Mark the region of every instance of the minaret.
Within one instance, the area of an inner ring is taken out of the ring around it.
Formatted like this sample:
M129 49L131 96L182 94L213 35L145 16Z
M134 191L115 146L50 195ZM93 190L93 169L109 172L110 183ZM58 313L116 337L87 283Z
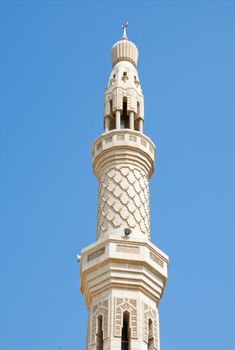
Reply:
M96 242L82 250L80 267L81 281L81 291L84 296L89 313L87 329L87 350L160 350L158 305L163 293L167 277L168 257L150 241L149 182L154 170L155 154L155 147L152 141L143 133L144 113L144 99L137 70L138 50L134 43L128 40L126 33L127 23L123 28L123 35L121 40L114 44L111 51L112 61L112 70L105 93L104 110L104 132L95 141L91 151L93 159L93 170L99 183L97 219Z

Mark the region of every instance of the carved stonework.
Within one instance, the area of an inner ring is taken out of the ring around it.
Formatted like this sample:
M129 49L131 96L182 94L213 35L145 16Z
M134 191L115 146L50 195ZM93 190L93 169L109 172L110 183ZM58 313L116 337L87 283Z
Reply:
M105 339L109 337L109 330L108 319L109 305L109 301L108 299L94 306L91 310L90 317L89 316L90 328L89 341L90 345L92 345L96 343L96 338L98 323L98 317L101 315L103 319L103 338Z
M163 268L164 266L164 264L162 260L156 255L151 252L150 253L150 258L160 266Z
M131 337L132 338L138 339L137 328L137 302L135 299L121 298L115 298L114 303L115 303L114 318L114 336L117 337L121 337L123 320L123 312L128 311L130 315L130 319Z
M117 244L116 246L116 250L117 252L121 252L135 254L139 254L140 250L139 246L134 246L121 244Z
M101 249L95 251L87 256L87 261L90 261L104 254L105 252L105 247L104 247L100 248Z
M137 168L128 165L124 166L120 165L109 169L101 178L99 186L98 202L97 225L97 238L99 234L106 231L110 228L119 228L124 225L130 228L136 228L149 237L150 228L149 215L149 189L148 180L144 172Z
M144 324L143 325L143 340L147 343L148 343L149 323L149 319L151 319L153 326L153 331L154 345L153 349L158 350L160 350L160 344L159 329L159 325L158 310L156 309L154 309L148 305L144 303L143 304L143 311L144 315L143 320Z
M127 109L135 112L136 113L138 112L140 118L144 119L144 101L142 93L138 91L140 87L140 83L136 76L129 80L128 77L122 75L120 81L125 82L128 86L128 82L133 84L133 88L121 87L114 87L117 81L115 78L110 80L108 88L105 93L104 116L108 116L116 110L122 110L123 106L123 98L126 97L127 99ZM137 110L137 101L139 104L139 110ZM112 110L110 109L112 105ZM112 104L109 102L112 101Z
M86 349L89 349L87 348L89 343L90 343L90 332L91 334L90 325L90 314L89 312L87 323L87 330L86 341L86 345L87 343Z

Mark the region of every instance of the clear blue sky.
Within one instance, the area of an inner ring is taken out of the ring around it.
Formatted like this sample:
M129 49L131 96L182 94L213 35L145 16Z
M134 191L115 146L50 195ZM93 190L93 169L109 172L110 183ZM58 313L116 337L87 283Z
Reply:
M0 350L85 350L87 312L79 287L79 266L76 261L76 253L95 240L97 189L97 182L92 173L90 149L95 138L102 132L103 116L103 94L111 68L110 47L121 37L121 22L129 21L128 36L139 48L139 73L145 96L145 132L158 146L158 156L156 170L151 182L151 240L170 256L169 279L160 310L162 350L209 350L234 349L235 279L234 249L235 243L235 65L235 2L231 1L85 1L0 1L0 105L1 127L1 218L0 271L1 277Z

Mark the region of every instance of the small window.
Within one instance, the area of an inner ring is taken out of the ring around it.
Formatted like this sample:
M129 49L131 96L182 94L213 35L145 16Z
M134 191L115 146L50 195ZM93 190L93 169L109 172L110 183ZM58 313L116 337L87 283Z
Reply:
M103 335L102 318L101 314L98 318L98 323L96 339L96 350L103 350Z
M154 345L153 330L153 323L151 319L149 319L148 322L148 350L152 350L154 349Z
M137 112L134 125L134 129L137 131L139 131L140 115L140 104L138 100L137 103Z
M109 105L110 113L110 117L112 115L113 107L113 102L111 98L109 102L110 106Z
M121 128L129 128L129 116L127 110L127 97L124 97L123 100L123 107L121 117Z
M109 124L110 128L109 130L111 130L115 129L115 117L113 111L113 101L111 98L109 102L110 103L109 108L110 126Z
M130 348L130 332L129 319L130 317L129 312L125 311L123 315L123 322L122 333L121 346L121 350L129 350Z
M116 75L117 74L113 74L113 78L115 79Z
M126 82L129 78L128 77L127 72L123 72L122 80L126 83Z

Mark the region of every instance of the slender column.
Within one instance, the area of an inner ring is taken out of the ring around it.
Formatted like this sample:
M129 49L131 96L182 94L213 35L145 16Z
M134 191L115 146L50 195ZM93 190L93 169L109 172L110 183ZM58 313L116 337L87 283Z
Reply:
M105 130L107 133L110 129L110 117L108 116L106 116L105 121Z
M117 110L116 113L116 129L120 129L120 124L121 114L119 110Z
M132 111L130 112L129 121L129 126L131 130L134 130L134 112Z
M139 121L139 130L142 134L143 132L143 121L141 118Z

